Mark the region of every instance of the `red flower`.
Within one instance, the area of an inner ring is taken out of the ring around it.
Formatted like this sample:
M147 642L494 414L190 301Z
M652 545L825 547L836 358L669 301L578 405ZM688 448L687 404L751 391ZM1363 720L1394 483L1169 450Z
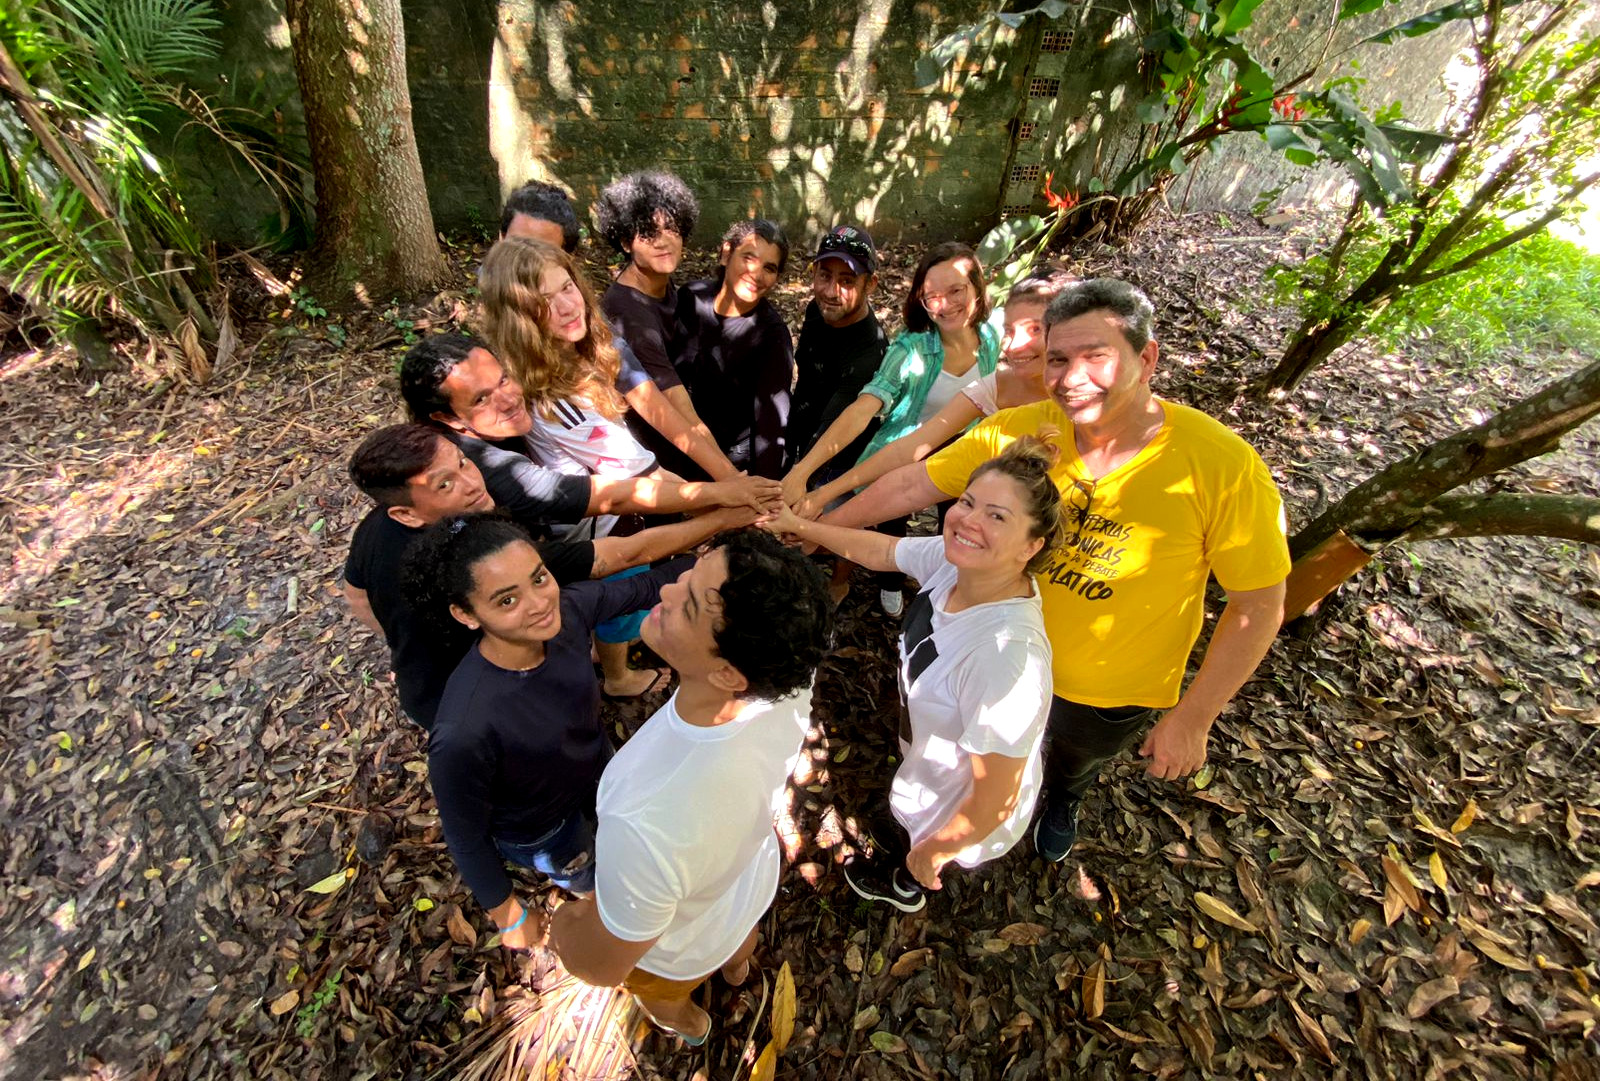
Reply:
M1296 94L1290 93L1274 99L1272 105L1273 111L1280 119L1298 122L1304 119L1307 114L1307 108L1295 104Z
M1059 212L1065 212L1076 206L1079 201L1079 196L1069 192L1058 194L1053 191L1053 172L1046 172L1043 193L1048 207Z

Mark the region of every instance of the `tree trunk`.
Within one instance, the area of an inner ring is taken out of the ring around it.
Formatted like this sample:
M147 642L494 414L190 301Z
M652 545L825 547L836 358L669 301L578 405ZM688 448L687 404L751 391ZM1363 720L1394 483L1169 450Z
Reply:
M1365 480L1291 539L1291 552L1297 560L1339 530L1368 546L1387 544L1420 527L1426 530L1431 515L1442 519L1473 517L1485 525L1494 517L1488 512L1508 510L1504 499L1486 504L1481 498L1440 501L1440 497L1464 484L1555 449L1565 433L1600 413L1600 362L1596 362L1548 385L1476 426L1435 443ZM1581 509L1568 508L1567 515L1581 514Z
M443 280L447 269L435 235L412 125L400 0L286 0L297 75L306 119L316 191L316 227L307 286L323 303L340 303L351 297L367 304L428 289Z
M1504 536L1515 535L1549 537L1596 544L1600 544L1600 499L1590 497L1511 493L1498 493L1487 495L1443 496L1424 508L1416 522L1400 539L1406 542L1476 536Z
M1293 391L1305 377L1329 359L1333 353L1357 333L1362 323L1351 316L1317 321L1309 327L1303 327L1294 336L1278 363L1261 381L1261 391Z

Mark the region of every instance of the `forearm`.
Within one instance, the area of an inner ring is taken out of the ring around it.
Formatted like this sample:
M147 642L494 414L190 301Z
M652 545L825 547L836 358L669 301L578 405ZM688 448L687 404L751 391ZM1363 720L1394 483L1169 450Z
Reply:
M716 480L733 479L739 472L722 452L703 425L696 426L697 421L692 421L675 405L670 397L659 390L654 383L644 383L628 396L629 403L642 418Z
M721 508L680 522L649 528L626 538L608 537L595 540L595 563L592 577L600 578L688 550L722 531L748 524L754 519L754 512L743 508Z
M834 481L819 488L816 494L819 502L826 503L865 486L901 467L921 461L950 438L963 425L950 423L942 412L916 430L890 443Z
M1022 769L1025 760L1009 760L998 763L987 762L985 756L971 755L969 759L974 775L972 790L947 821L926 842L953 856L970 845L980 842L1006 821L1016 806Z
M704 434L708 439L712 438L708 428L701 419L686 388L680 384L663 391L670 404L684 417L691 426Z
M785 518L782 528L808 542L816 544L852 562L874 571L896 571L895 553L899 538L863 530L795 518Z
M914 463L902 467L880 478L841 507L821 518L829 524L857 528L892 519L935 504L947 496L930 479L925 463Z
M1208 731L1223 709L1255 671L1268 650L1282 623L1284 584L1263 589L1233 594L1220 617L1195 678L1168 716L1177 715L1187 723Z
M383 631L373 611L366 591L356 588L346 582L344 586L344 595L351 614L355 619L374 633L382 637Z
M862 395L841 413L791 471L791 477L808 478L822 465L829 461L864 431L881 406L880 400L870 395Z

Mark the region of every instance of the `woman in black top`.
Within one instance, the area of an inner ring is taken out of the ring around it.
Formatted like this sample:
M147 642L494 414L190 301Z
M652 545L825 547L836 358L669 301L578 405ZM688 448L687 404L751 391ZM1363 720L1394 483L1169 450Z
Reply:
M593 891L594 800L599 778L613 750L599 722L600 688L590 657L590 636L596 622L655 604L662 585L673 581L688 565L680 558L634 578L557 585L527 534L511 520L492 514L447 519L429 527L408 555L405 578L420 610L453 620L481 634L445 685L429 747L429 776L449 849L466 884L495 921L504 945L516 949L535 946L544 936L545 918L518 902L503 863L507 860L542 871L554 883L578 894Z

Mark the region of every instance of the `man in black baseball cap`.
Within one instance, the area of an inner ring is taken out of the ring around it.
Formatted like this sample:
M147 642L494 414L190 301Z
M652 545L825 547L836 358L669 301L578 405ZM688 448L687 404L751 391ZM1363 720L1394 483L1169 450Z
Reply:
M798 377L791 404L788 437L792 466L858 395L877 370L887 347L887 339L869 303L876 284L878 254L867 231L852 225L836 225L821 237L812 261L812 300L806 309L795 355ZM846 468L855 463L871 434L871 428L816 473L813 479L820 485L838 474L833 467ZM792 493L786 486L784 496L792 505L806 494L803 488Z

